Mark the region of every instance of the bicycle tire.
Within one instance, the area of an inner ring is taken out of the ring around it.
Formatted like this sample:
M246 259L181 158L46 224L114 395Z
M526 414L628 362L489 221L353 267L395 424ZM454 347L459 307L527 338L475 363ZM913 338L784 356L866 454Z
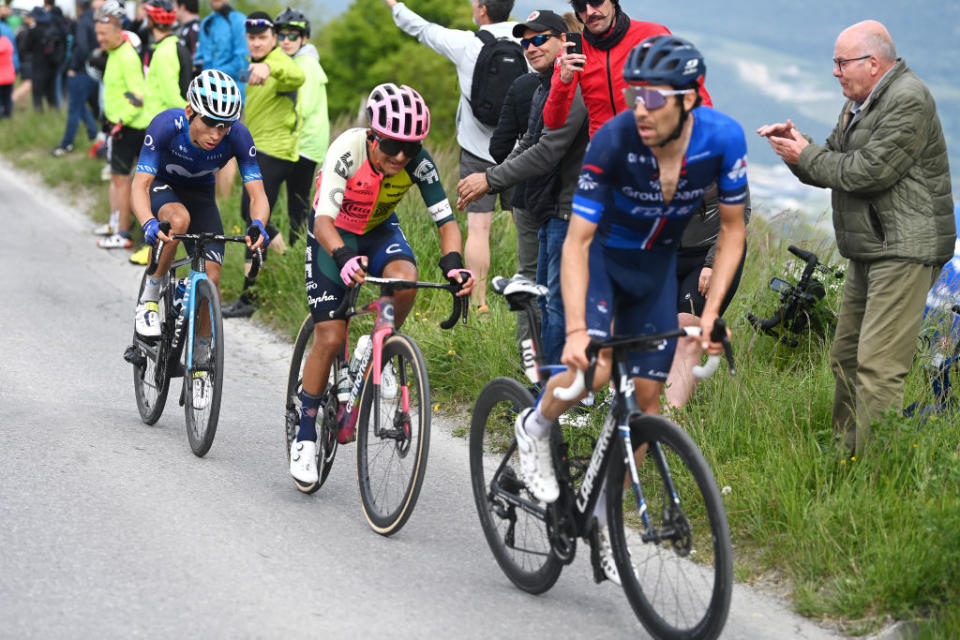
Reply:
M511 458L497 478L499 488L534 501L520 479L518 455L515 448L514 425L517 414L534 403L534 398L522 384L513 378L500 377L490 381L479 394L472 413L469 446L471 482L479 519L489 546L501 570L517 587L531 594L538 594L549 590L559 578L563 565L552 553L545 521L503 499L497 499L491 487L506 453ZM522 525L517 526L517 518L523 518Z
M374 424L374 401L373 368L369 366L365 378L357 424L357 477L363 512L371 528L380 535L389 536L401 529L413 511L423 482L429 446L431 407L430 386L422 354L414 341L406 335L396 333L384 340L381 365L386 368L388 362L393 364L397 385L395 397L387 399L380 393L380 425ZM402 404L406 396L410 411L404 411Z
M158 301L159 311L158 316L161 320L161 335L156 342L156 349L153 356L147 351L137 346L142 342L134 329L132 345L143 358L143 366L133 365L133 379L136 401L141 420L148 425L153 425L158 421L165 407L170 383L170 375L169 364L161 363L158 371L158 355L169 353L170 334L166 317L171 301L167 286L163 286L163 293ZM139 300L146 282L145 272L141 279L138 295ZM163 276L169 286L169 275Z
M648 448L638 470L648 514L655 532L646 543L632 488L624 489L626 468L622 441L618 437L616 453L611 461L607 481L607 513L612 549L625 594L639 620L654 637L670 640L714 639L721 633L728 615L732 591L732 554L729 529L724 507L711 470L693 440L675 424L660 416L644 415L634 422L631 429L633 445L657 442L663 452L678 495L679 509L666 488L665 476L652 448Z
M212 445L217 429L222 389L224 352L222 318L218 291L210 279L202 278L195 281L194 299L195 303L195 313L192 339L195 345L199 334L200 315L207 312L211 326L211 352L210 365L207 371L194 370L194 363L185 368L184 384L186 427L189 444L194 454L199 457L204 457ZM210 389L206 403L203 407L195 407L194 388L194 373L204 374ZM205 311L203 303L205 299L208 304Z
M317 416L318 447L317 458L318 482L308 488L294 481L295 486L302 492L308 494L314 493L322 486L330 471L337 451L337 402L336 391L339 373L336 359L331 364L331 372ZM302 408L301 399L303 367L312 346L315 324L309 313L301 325L296 339L288 376L285 407L285 448L288 464L292 444L299 428Z

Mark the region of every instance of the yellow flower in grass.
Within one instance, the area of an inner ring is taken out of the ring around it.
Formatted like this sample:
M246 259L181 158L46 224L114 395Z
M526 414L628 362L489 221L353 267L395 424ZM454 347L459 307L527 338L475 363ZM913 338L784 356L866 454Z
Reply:
M232 233L235 235L239 234L241 232L241 228L237 225L235 223L232 229Z
M456 351L453 349L449 349L447 353L447 355L456 355Z
M438 403L434 405L433 410L434 412L438 412L439 410L440 404Z

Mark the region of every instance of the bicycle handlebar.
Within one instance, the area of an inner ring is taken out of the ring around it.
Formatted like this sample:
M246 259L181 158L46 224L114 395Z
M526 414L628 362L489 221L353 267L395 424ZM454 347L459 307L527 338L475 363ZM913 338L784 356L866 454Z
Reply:
M451 329L459 319L466 325L469 306L462 297L455 296L460 289L451 283L438 283L366 276L365 283L380 285L381 289L381 295L392 295L396 290L411 289L442 289L448 291L454 300L451 315L438 325L443 329ZM345 319L352 314L360 288L359 284L348 288L348 289L337 309L329 313L329 319Z
M633 346L647 349L656 348L665 340L680 337L698 337L702 335L700 327L686 327L659 334L638 335L619 337L604 341L591 340L586 351L589 362L587 371L577 370L575 379L570 386L553 389L554 398L565 401L572 401L579 397L587 387L591 387L599 351L604 348ZM726 325L722 318L717 318L710 335L711 341L723 343L724 355L728 361L730 375L736 375L732 347L726 333ZM714 374L720 365L721 355L709 355L705 365L693 367L693 373L698 378L705 378Z
M209 232L203 232L194 234L170 234L171 239L198 241L202 243L213 241L238 242L245 242L246 236L237 235L231 236L226 236ZM147 268L147 275L153 275L156 271L164 242L158 239ZM248 277L252 280L256 278L263 263L262 248L257 248L255 258L252 263ZM172 226L169 221L159 222L159 230L168 235ZM259 228L254 228L250 238L254 244L260 236Z

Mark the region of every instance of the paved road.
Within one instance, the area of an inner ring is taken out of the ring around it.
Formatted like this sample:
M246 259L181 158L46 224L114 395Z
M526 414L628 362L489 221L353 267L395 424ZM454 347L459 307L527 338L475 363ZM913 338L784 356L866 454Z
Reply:
M647 637L616 586L592 584L587 554L583 552L550 592L537 598L514 589L495 564L479 528L469 486L466 442L450 436L452 423L435 423L426 481L415 513L401 533L387 540L369 531L360 510L351 448L343 450L324 488L312 497L296 492L287 474L282 437L282 397L290 346L246 320L226 320L226 380L218 437L205 460L193 457L186 442L183 415L172 394L162 419L152 428L140 423L134 400L130 367L120 359L132 332L132 311L140 270L126 263L127 252L105 252L95 248L90 222L40 185L0 162L0 224L5 230L0 263L0 637L339 637L447 637L455 634L464 638ZM737 586L725 638L826 638L835 636L787 610L781 602Z

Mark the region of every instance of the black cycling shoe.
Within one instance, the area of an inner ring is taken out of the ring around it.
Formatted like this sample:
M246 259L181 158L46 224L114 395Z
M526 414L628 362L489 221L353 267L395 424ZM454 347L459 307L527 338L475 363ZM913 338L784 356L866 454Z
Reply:
M252 316L257 308L255 304L249 301L246 301L242 296L230 305L222 309L222 316L226 318L246 318Z

